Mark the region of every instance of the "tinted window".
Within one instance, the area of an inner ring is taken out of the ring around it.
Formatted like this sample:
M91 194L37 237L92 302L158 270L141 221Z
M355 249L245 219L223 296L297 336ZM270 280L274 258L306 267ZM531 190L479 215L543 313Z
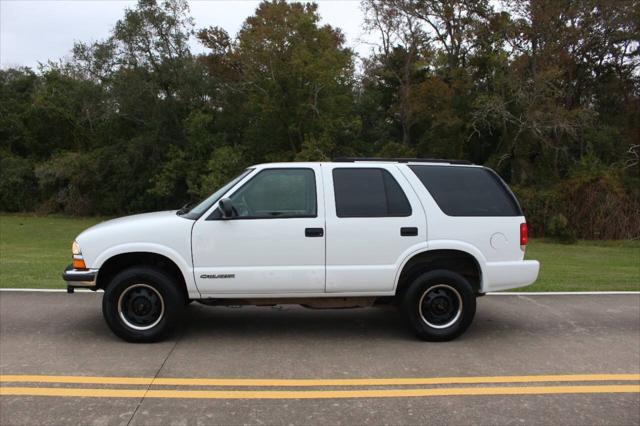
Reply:
M336 213L338 217L373 217L396 216L411 216L411 207L404 193L392 175L387 170L376 168L339 168L333 170L333 177L336 207Z
M303 217L316 216L316 196L315 173L310 169L267 169L260 172L230 197L239 217L257 218L292 217Z
M492 170L476 167L424 166L409 166L429 192L444 213L451 216L522 216L521 210L516 200L504 183Z

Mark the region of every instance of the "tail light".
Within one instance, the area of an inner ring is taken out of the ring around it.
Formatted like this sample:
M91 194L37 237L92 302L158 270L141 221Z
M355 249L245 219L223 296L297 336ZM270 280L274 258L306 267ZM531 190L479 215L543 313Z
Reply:
M520 241L521 249L524 250L526 245L528 241L528 228L526 223L521 223L520 226Z

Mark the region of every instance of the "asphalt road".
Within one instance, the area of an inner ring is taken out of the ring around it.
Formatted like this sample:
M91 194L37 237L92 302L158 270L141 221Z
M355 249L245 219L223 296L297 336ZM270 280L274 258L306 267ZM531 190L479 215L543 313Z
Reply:
M554 296L488 296L479 299L476 321L462 338L449 343L427 343L414 340L393 308L315 311L293 306L278 308L237 308L190 306L185 324L172 340L152 345L126 344L112 335L100 315L101 294L28 293L0 292L0 425L26 424L358 424L591 424L640 425L640 295Z

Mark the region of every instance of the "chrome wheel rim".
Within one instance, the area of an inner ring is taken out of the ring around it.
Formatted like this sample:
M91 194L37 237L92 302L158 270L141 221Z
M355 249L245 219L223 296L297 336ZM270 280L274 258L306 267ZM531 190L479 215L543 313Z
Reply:
M418 303L418 308L421 319L425 323L430 327L437 329L444 329L453 325L458 321L462 314L463 304L461 294L454 288L445 284L438 284L431 287L423 293Z
M156 326L163 318L165 309L162 295L152 286L145 284L134 284L125 289L121 294L118 300L118 315L125 325L135 330L143 331L148 330Z

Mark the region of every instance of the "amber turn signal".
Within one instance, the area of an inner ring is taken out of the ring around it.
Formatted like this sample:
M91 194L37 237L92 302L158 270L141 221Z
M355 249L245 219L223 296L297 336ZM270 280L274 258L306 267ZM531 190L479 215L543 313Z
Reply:
M83 259L78 259L74 258L72 264L73 268L76 269L87 269L85 263Z

